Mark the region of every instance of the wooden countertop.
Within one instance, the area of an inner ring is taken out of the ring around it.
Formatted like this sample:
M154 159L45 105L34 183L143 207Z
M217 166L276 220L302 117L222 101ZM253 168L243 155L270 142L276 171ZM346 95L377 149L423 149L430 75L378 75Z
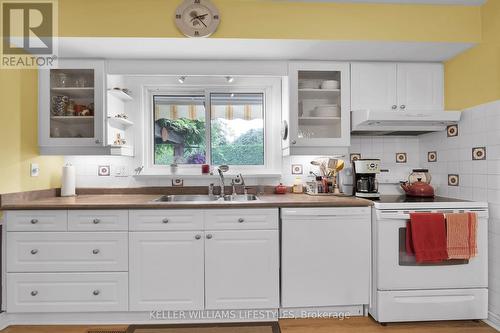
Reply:
M305 194L288 194L281 195L271 194L259 195L259 200L246 202L226 202L222 201L202 202L153 202L161 194L81 194L74 197L59 197L53 196L30 198L19 198L2 202L1 210L33 210L56 209L174 209L222 208L255 208L278 207L364 207L373 205L371 201L359 198L351 197L321 196L312 196Z

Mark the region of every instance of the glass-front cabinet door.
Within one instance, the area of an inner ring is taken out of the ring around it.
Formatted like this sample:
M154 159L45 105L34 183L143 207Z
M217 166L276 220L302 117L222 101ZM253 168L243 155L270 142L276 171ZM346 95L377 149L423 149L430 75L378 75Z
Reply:
M40 125L39 142L41 153L57 152L57 147L82 147L82 149L90 147L102 147L104 143L103 139L104 125L103 98L104 76L104 61L100 60L59 60L59 65L57 69L40 70L39 77L39 121ZM75 154L81 153L75 150Z
M290 111L290 147L345 147L350 145L350 97L349 64L334 62L289 62L289 71Z

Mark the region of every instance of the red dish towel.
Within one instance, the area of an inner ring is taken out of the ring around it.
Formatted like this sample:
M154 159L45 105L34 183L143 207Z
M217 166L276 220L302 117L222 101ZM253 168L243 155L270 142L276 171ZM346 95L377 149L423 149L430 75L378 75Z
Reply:
M446 229L445 218L444 214L438 213L410 213L411 239L415 253L417 263L438 262L448 259L447 246Z
M469 259L477 255L477 240L476 242L477 217L476 213L454 213L452 214L446 214L447 242L447 248L449 259Z

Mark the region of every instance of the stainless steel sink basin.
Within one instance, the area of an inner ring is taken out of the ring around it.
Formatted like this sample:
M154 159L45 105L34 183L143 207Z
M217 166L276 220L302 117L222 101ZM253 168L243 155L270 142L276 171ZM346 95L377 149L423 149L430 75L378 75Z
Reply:
M258 196L251 194L246 195L239 195L231 196L233 195L228 195L223 198L218 196L200 195L164 195L154 200L154 202L202 202L225 201L233 201L238 202L253 201L258 200Z
M219 198L216 196L202 195L164 195L154 200L156 202L194 202L201 201L199 202L210 201L217 201Z
M235 201L240 202L249 201L253 201L258 200L258 197L256 195L252 194L249 194L245 195L238 195L234 196L230 195L224 197L224 201Z

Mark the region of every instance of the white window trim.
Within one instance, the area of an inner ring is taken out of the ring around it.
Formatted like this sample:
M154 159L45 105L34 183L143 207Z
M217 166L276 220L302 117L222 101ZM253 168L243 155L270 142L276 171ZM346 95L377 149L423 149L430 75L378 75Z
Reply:
M170 166L154 164L154 146L152 121L153 117L153 95L194 94L204 94L208 100L211 93L225 93L229 92L240 93L264 93L264 165L255 166L229 165L228 175L235 175L241 173L245 176L261 176L280 175L282 162L281 133L282 96L281 81L281 77L239 77L236 84L220 84L221 80L219 76L216 84L213 83L215 77L207 77L207 83L202 85L200 82L201 78L196 78L196 84L143 85L144 134L143 139L143 162L144 168L141 175L150 176L191 176L201 175L201 165L179 165L176 172L173 174ZM206 119L210 120L210 109L206 107ZM207 139L210 134L207 130ZM210 105L207 100L205 105Z

